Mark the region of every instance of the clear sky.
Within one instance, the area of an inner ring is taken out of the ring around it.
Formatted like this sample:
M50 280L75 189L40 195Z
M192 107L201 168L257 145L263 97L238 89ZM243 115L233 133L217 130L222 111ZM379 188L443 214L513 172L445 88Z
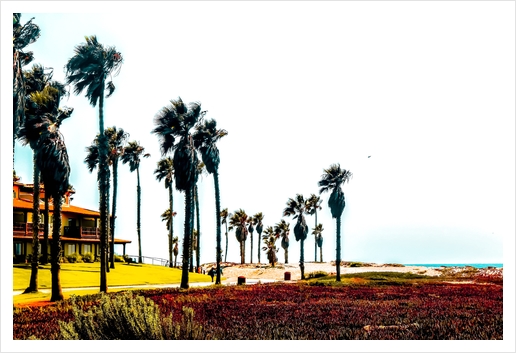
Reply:
M263 211L265 227L280 222L287 200L301 192L305 197L318 192L317 184L325 168L336 162L353 173L354 178L343 186L347 204L342 219L342 259L384 263L514 263L515 209L515 2L449 2L445 1L381 2L152 2L92 3L80 6L69 2L2 2L2 77L10 77L10 12L22 12L22 23L32 18L41 28L41 38L28 48L34 52L35 62L54 69L54 78L64 82L64 65L87 35L96 35L102 44L116 46L125 59L119 75L112 78L117 89L105 102L105 126L122 127L152 155L141 162L142 206L142 246L144 255L167 258L167 230L159 215L168 207L168 196L163 184L156 181L153 172L161 156L157 139L152 133L154 115L171 100L180 96L185 102L199 101L209 117L230 133L219 142L221 204L232 212L242 207L250 215ZM91 107L85 97L72 95L61 104L75 108L72 117L63 123L62 129L71 162L70 182L76 189L73 205L98 209L96 173L90 174L84 164L85 150L98 132L98 109ZM127 253L137 254L136 211L136 175L125 165L120 165L116 237L132 240ZM215 260L215 215L213 179L210 174L200 180L202 263ZM10 104L2 104L2 194L10 194L11 135ZM335 223L327 206L328 194L323 194L323 208L317 216L324 227L324 261L335 260ZM15 169L25 183L32 183L32 150L17 143ZM175 212L174 234L182 239L184 207L182 194L174 190ZM290 264L298 264L300 246L292 232L289 251ZM239 261L238 245L234 233L230 233L228 261ZM305 261L314 261L313 236L309 235L305 248ZM10 102L10 80L2 79L2 101ZM2 247L10 249L9 238L3 236ZM315 218L308 216L306 221L313 228ZM285 218L292 230L296 220ZM279 261L285 261L280 247ZM249 262L249 242L246 258Z
M143 255L167 258L167 230L159 215L168 207L168 196L163 184L156 181L153 172L161 155L156 137L152 133L154 115L171 100L180 96L185 102L200 101L207 115L230 133L219 142L221 203L231 211L242 208L249 214L263 211L265 227L280 222L287 199L300 193L306 196L318 192L317 183L326 168L335 162L354 173L354 178L343 186L347 204L342 219L342 255L344 260L414 263L503 262L503 237L514 236L514 23L512 14L504 12L512 3L376 3L332 2L268 3L254 2L159 4L166 10L149 13L129 12L108 6L105 13L69 13L78 9L60 6L62 13L22 13L22 23L33 17L41 29L41 38L29 48L34 52L35 62L54 69L54 79L64 81L64 65L85 35L95 34L102 44L116 46L125 60L119 75L112 78L118 90L105 101L105 126L120 126L145 147L152 157L141 161ZM90 174L84 164L85 150L98 132L98 110L90 106L85 97L72 95L61 104L76 108L71 118L61 126L71 161L71 182L77 191L72 203L88 208L98 208L96 172ZM116 237L133 240L127 252L137 255L136 210L136 174L121 164ZM214 260L215 219L213 179L209 174L200 180L202 262ZM323 194L323 207L318 216L324 227L324 260L335 260L335 223L327 206L328 194ZM15 167L23 182L32 182L32 150L17 143ZM183 196L175 190L175 234L182 238L184 206ZM234 233L230 233L229 260L238 262L238 245ZM298 263L299 247L292 233L289 251L291 263ZM314 260L314 246L311 234L306 245L306 261ZM314 227L314 217L307 217L308 225Z

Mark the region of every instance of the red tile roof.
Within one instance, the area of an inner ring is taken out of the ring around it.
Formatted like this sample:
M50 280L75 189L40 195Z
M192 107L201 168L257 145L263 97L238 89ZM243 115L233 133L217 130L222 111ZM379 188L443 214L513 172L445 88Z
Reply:
M71 213L84 215L89 216L100 216L100 212L96 211L71 205L67 205L63 204L61 209L62 213ZM23 199L13 199L13 209L24 209L31 210L33 209L33 205L32 201ZM53 205L50 201L49 206L49 210L53 212ZM40 202L40 210L44 210L44 204Z

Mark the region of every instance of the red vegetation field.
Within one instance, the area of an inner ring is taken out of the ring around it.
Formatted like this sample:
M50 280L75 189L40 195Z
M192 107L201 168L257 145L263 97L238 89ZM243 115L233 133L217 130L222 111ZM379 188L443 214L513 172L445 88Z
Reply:
M362 285L337 287L300 284L268 284L244 286L229 286L181 291L177 289L144 290L135 292L151 299L160 306L163 315L167 315L172 311L174 319L181 320L183 305L195 310L195 320L204 326L205 339L224 339L229 340L252 339L265 340L294 339L303 340L354 339L382 340L389 339L443 340L453 339L472 340L503 339L503 287L499 285L429 283L423 284L367 286ZM43 339L59 339L58 320L67 321L73 319L69 306L65 305L15 309L13 316L14 322L14 339L26 339L32 336Z

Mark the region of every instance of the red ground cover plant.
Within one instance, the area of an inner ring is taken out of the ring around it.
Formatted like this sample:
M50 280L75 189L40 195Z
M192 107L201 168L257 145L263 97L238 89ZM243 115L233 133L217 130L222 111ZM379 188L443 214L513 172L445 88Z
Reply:
M192 307L195 312L195 320L203 325L206 337L229 340L240 339L297 339L327 340L332 339L415 339L436 340L459 339L472 340L503 339L503 287L498 285L458 284L434 283L421 285L345 286L311 286L303 284L270 284L193 289L186 291L175 289L144 290L135 292L151 299L160 306L163 315L173 314L175 319L180 320L183 306ZM14 316L14 339L26 339L32 336L44 339L59 339L58 320L67 321L73 319L68 309L63 304L60 309L49 307L15 309Z

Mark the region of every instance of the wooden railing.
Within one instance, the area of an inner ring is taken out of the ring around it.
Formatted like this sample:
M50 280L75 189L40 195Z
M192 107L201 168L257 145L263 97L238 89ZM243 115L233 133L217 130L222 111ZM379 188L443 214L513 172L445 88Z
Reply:
M20 235L31 236L33 231L33 227L32 223L18 222L13 222L13 234ZM39 234L43 234L44 228L44 224L39 224Z
M100 239L100 233L99 228L93 227L75 227L65 226L63 236L67 237L83 239ZM32 223L18 222L13 222L13 234L16 235L32 236ZM39 234L43 236L44 228L44 224L39 224Z

